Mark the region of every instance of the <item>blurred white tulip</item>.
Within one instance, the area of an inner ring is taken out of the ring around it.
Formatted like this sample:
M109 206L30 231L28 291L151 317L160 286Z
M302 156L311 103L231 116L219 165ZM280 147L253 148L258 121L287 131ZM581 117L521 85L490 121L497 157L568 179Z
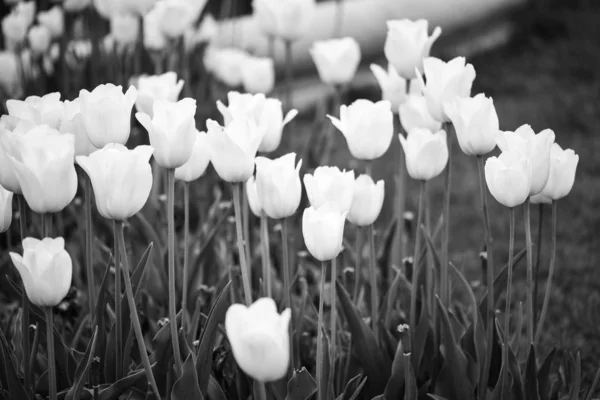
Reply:
M317 41L311 46L310 53L315 64L321 81L327 84L334 85L339 85L349 83L355 76L361 57L360 47L356 39L349 37L339 39L333 39Z

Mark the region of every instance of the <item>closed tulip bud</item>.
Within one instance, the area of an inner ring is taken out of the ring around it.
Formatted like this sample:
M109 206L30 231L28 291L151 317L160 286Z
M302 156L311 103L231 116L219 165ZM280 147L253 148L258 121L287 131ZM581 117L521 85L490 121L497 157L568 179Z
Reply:
M56 92L42 96L44 97L34 96L29 96L24 101L11 99L6 102L7 109L9 114L20 119L29 121L37 125L47 125L54 129L58 129L60 125L60 121L64 111L64 106L60 99L60 93Z
M549 178L543 190L538 194L531 197L531 203L550 203L554 200L558 200L568 195L572 188L574 183L576 170L579 159L579 156L571 149L567 149L563 150L557 143L553 143L551 150Z
M160 26L161 15L160 10L155 7L150 11L143 18L144 32L143 43L145 48L150 51L162 51L167 45L167 39Z
M246 193L248 200L249 207L252 212L255 216L260 217L263 215L263 211L257 188L257 183L255 177L251 176L246 183L245 188L246 186Z
M428 35L428 21L421 19L416 21L412 21L407 19L387 21L388 32L384 48L385 54L390 64L395 68L399 75L406 79L412 79L416 77L416 70L423 72L423 60L429 56L430 50L433 44L441 34L441 28L436 27L431 36Z
M264 129L258 127L253 120L234 120L224 128L214 121L209 119L207 122L207 135L210 158L217 173L222 179L228 182L246 182L254 172L254 159L260 143L265 133Z
M247 375L260 382L276 381L285 376L289 367L290 356L289 351L289 324L292 311L288 308L278 315L276 304L272 298L260 298L251 305L247 307L241 304L234 304L230 306L225 315L225 329L236 363Z
M63 8L67 12L75 13L73 12L79 12L88 7L92 2L92 0L64 0L62 4Z
M11 12L2 19L2 31L5 41L5 45L8 50L16 50L24 41L27 35L27 31L29 24L26 17L20 13Z
M257 19L260 29L267 35L276 37L290 41L299 39L307 33L311 26L314 17L316 6L315 0L253 0L254 17Z
M137 83L137 96L136 105L137 111L144 113L153 118L153 101L158 100L176 102L182 89L184 84L184 80L178 80L176 72L167 72L163 74L150 76L143 75L138 78Z
M270 58L254 57L246 57L245 62L241 70L243 87L247 93L260 93L267 94L273 90L275 83L275 72L273 60Z
M426 77L426 84L421 73L417 74L426 99L428 108L433 118L440 122L449 122L450 119L444 110L444 104L448 103L458 98L470 97L472 84L475 78L475 70L471 64L466 64L465 57L457 57L448 62L443 62L442 60L432 57L424 59L424 73Z
M554 131L547 129L536 134L529 125L523 125L513 132L502 132L497 135L496 140L498 147L504 152L509 150L518 152L521 156L528 159L531 165L532 173L530 191L530 196L536 195L542 191L548 180L550 168L551 149L555 139Z
M131 217L140 211L148 199L152 185L152 173L149 160L154 150L151 146L142 145L130 150L121 144L111 143L87 156L77 156L76 160L90 178L94 192L96 204L99 212L104 218L121 221Z
M446 166L449 157L446 132L443 129L433 134L429 129L417 128L408 132L407 138L399 134L400 141L405 154L407 171L410 177L416 180L429 180L439 175Z
M194 143L196 139L195 117L196 109L196 101L191 98L185 98L176 103L162 100L154 100L152 120L147 114L138 112L135 116L148 132L150 140L150 144L155 148L154 156L158 164L163 167L171 169L180 167L188 161L191 155Z
M410 94L405 101L399 108L400 122L405 132L409 132L414 129L419 128L427 129L433 132L440 130L442 126L442 123L434 119L430 114L425 97L420 94Z
M60 237L53 239L47 237L41 240L27 236L22 242L23 250L23 255L12 252L9 253L12 261L21 276L27 296L32 303L39 307L53 307L59 304L66 296L71 285L72 275L72 260L65 248L64 238Z
M28 39L30 47L32 51L35 55L41 55L47 52L49 48L51 43L51 39L49 30L45 26L39 25L41 26L35 26L30 29L28 33Z
M376 79L382 91L382 99L391 102L392 112L398 112L398 107L405 102L407 95L406 91L407 80L400 76L392 65L388 63L388 67L387 71L377 64L371 64L370 68ZM420 90L416 80L410 84L410 93L415 93Z
M4 187L0 186L0 233L6 231L10 227L12 219L12 204L13 192L8 191Z
M256 183L261 206L267 216L274 219L279 219L286 218L294 214L299 206L302 192L302 185L299 177L299 173L302 163L301 159L296 166L295 163L296 153L289 153L277 159L273 160L263 157L257 157L255 161L256 165Z
M64 209L74 198L77 190L77 175L74 166L74 135L62 135L60 132L45 125L39 125L20 135L14 136L14 140L10 144L7 153L11 161L23 195L29 206L34 211L42 214L58 212Z
M308 174L304 175L303 181L306 188L308 198L312 207L319 208L326 203L331 202L335 203L341 213L346 213L350 210L352 202L355 176L353 171L341 171L336 167L321 166L315 169L312 175Z
M110 34L115 41L116 45L122 48L132 46L137 42L139 33L139 25L140 23L139 18L132 14L128 13L119 13L112 16L110 20Z
M206 132L196 130L195 140L192 149L191 155L188 161L180 167L176 168L175 173L175 178L182 181L189 182L196 180L204 174L210 161L210 156L207 141L207 136Z
M243 94L236 91L231 91L227 93L228 103L226 107L219 99L216 104L219 111L222 114L225 127L235 120L244 120L253 119L258 125L261 113L262 114L266 98L262 93L256 94L255 95L248 93Z
M135 87L131 86L124 95L121 86L116 86L110 83L97 86L92 92L82 89L79 96L81 103L81 112L84 125L88 133L90 140L94 146L101 148L110 143L114 143L125 144L129 138L131 125L131 110L136 100L137 94Z
M60 132L64 134L73 134L75 138L75 156L82 155L88 155L98 149L90 142L90 141L81 116L81 102L78 98L73 101L64 100L64 113L61 119L61 123L59 129Z
M367 226L373 224L379 215L383 206L384 196L384 180L379 180L376 184L370 176L363 174L356 178L354 185L354 191L351 209L348 214L348 220L358 226Z
M360 47L356 39L347 36L346 38L325 40L315 42L310 50L310 53L316 66L321 81L330 85L339 85L349 83L355 76L361 57Z
M391 143L394 129L393 124L393 115L390 102L385 100L374 103L368 100L360 99L352 103L350 106L342 105L340 109L340 119L328 115L334 126L341 131L347 141L350 152L354 158L364 160L373 160L382 156L388 149Z
M243 79L242 70L248 54L242 50L234 48L225 48L221 49L213 49L211 54L212 60L207 66L207 70L213 73L217 79L230 87L237 87L243 85Z
M64 14L62 8L58 6L55 6L47 11L42 11L37 14L37 19L40 24L47 27L51 34L52 38L58 38L63 35L64 29Z
M500 204L511 208L521 204L529 197L531 182L531 171L532 167L530 161L526 158L522 157L518 152L509 150L501 153L499 157L491 157L486 160L485 167L485 174L486 182L491 194Z
M341 212L336 203L328 202L317 208L313 206L306 208L303 214L302 225L302 231L306 247L311 254L318 260L324 262L336 258L343 248L343 235L345 220L348 212Z
M255 117L259 126L265 129L265 134L259 146L258 151L266 153L275 151L279 146L281 142L284 127L299 113L296 109L289 110L285 117L283 115L282 104L280 100L273 98L267 98L262 107L262 111L259 115Z
M463 152L468 155L482 156L490 152L496 147L496 143L495 139L499 132L499 120L492 99L487 97L483 94L479 94L474 97L457 98L452 102L445 104L444 109L446 113L451 120L455 129L459 144Z

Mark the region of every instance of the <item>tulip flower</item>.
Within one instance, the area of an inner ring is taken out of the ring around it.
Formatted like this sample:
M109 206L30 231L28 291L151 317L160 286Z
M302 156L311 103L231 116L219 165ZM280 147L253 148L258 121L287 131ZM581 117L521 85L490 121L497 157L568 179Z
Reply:
M257 157L255 161L256 165L256 182L258 195L262 209L268 217L275 219L282 219L293 215L299 206L302 192L302 186L299 176L299 172L302 164L302 160L295 164L296 153L289 153L277 159L273 160L263 157Z
M485 167L485 177L488 188L493 197L501 204L507 207L512 208L525 202L529 196L531 183L531 173L532 165L529 159L523 157L519 152L508 150L503 152L497 157L491 157L486 160Z
M399 106L405 102L407 95L407 80L400 76L392 65L388 63L388 67L387 71L377 64L371 64L370 68L376 79L382 91L382 99L390 102L393 112L398 112ZM409 89L410 93L418 93L420 90L417 80L411 81Z
M146 114L152 118L153 116L153 101L158 100L176 102L184 84L184 80L178 80L176 72L167 72L163 74L150 76L143 75L138 78L137 83L137 99L135 104L138 111Z
M269 58L255 57L250 56L245 58L243 67L241 69L242 81L245 91L249 93L261 93L265 94L269 93L273 90L275 83L275 72L273 59Z
M407 137L399 135L399 138L406 157L406 165L409 176L416 180L429 180L439 175L446 166L449 157L446 132L443 129L433 134L430 130L422 128L417 128L408 132Z
M287 41L291 41L299 39L307 33L311 26L315 12L316 6L315 0L253 0L254 16L257 20L260 28L266 35L280 38Z
M32 1L21 1L17 3L14 7L12 11L20 15L24 16L24 18L28 27L34 22L36 15L37 7L35 1L31 0Z
M324 262L336 258L343 248L343 235L345 220L348 212L341 212L336 203L332 202L327 202L316 208L313 206L306 208L303 214L302 225L302 231L305 244L309 252L318 260Z
M282 104L280 100L273 98L267 98L262 107L262 111L258 117L257 115L257 124L265 129L265 134L259 146L259 151L267 153L275 151L280 145L282 137L283 129L299 112L295 109L290 110L284 117L283 115Z
M230 87L237 87L243 84L242 69L248 54L242 50L234 48L223 48L219 49L215 48L211 48L205 55L204 62L206 69L214 75L219 80Z
M154 150L151 146L142 145L130 150L121 144L111 143L87 156L77 156L76 160L90 178L95 196L96 204L99 212L104 218L121 221L126 220L140 211L145 204L149 196L152 184L152 173L149 160Z
M531 202L536 204L541 203L550 203L554 200L558 200L568 195L572 188L574 183L576 170L579 159L579 156L571 149L567 149L563 150L556 142L551 147L549 178L543 190L538 194L531 197Z
M51 34L52 38L58 38L62 36L64 32L64 14L62 8L59 6L55 6L50 9L46 11L40 11L37 15L37 19L40 24L47 27Z
M373 224L379 215L383 206L384 196L384 180L379 180L376 184L369 175L363 174L356 178L354 185L354 191L352 205L348 214L348 220L358 226L367 226Z
M20 135L14 136L7 149L8 157L11 161L23 195L29 206L34 211L42 214L58 212L65 208L74 198L77 190L77 175L73 164L74 156L74 136L61 134L60 132L45 125L39 125Z
M162 51L167 45L167 39L160 27L161 12L155 7L143 17L144 33L143 42L146 49L150 51Z
M286 375L290 363L289 344L289 324L292 311L288 308L278 315L276 303L273 299L264 297L257 300L248 307L241 304L234 304L230 306L225 315L225 329L236 363L247 375L261 382L275 381L280 379Z
M53 307L59 304L66 296L71 285L72 275L72 262L71 258L65 249L65 243L62 237L53 239L48 237L41 240L27 236L23 241L23 255L12 252L9 253L12 261L21 276L28 298L35 305L41 307Z
M315 42L310 50L310 53L316 66L321 81L327 84L336 85L347 84L354 78L361 58L361 54L360 47L356 39L347 36L346 38L325 40Z
M105 19L110 20L113 15L125 12L124 6L125 2L124 0L93 0L94 6L97 12Z
M423 72L423 60L428 57L433 44L441 34L441 28L436 27L431 36L428 35L428 21L422 19L415 21L406 19L400 20L392 20L387 22L388 31L384 47L385 54L389 62L395 69L399 75L406 79L412 79L416 77L416 71Z
M35 26L30 29L28 33L28 41L33 54L38 55L42 55L46 53L50 47L51 39L50 32L47 27L41 25L39 26Z
M64 0L62 4L63 7L66 12L70 12L73 13L82 11L85 8L89 6L92 2L92 0Z
M311 206L317 209L326 203L331 202L335 203L341 213L346 213L350 210L352 202L355 176L353 171L341 171L336 167L321 166L315 169L312 175L307 173L303 179Z
M245 185L249 208L255 216L259 218L263 216L263 211L262 207L258 193L257 184L255 177L251 176L248 180Z
M209 119L207 122L207 142L209 150L210 158L217 173L222 179L228 182L238 183L245 182L252 176L254 169L254 159L260 143L265 133L264 129L260 127L252 120L234 120L224 128L214 121Z
M13 192L8 191L4 187L0 186L0 233L6 231L10 226L12 219L12 204Z
M148 132L150 139L150 143L155 149L154 156L158 164L165 168L178 168L185 164L190 158L196 137L195 119L196 105L196 100L189 98L185 98L176 103L162 100L155 100L153 106L153 113L154 115L152 119L146 114L140 112L136 113L136 118Z
M431 115L427 106L426 100L424 96L420 94L412 94L407 96L406 100L399 108L400 122L405 132L409 132L416 128L423 128L435 132L441 129L442 123L434 119Z
M192 27L184 33L184 47L187 52L193 52L196 47L201 44L210 44L215 39L218 34L219 26L216 20L211 14L208 14L202 18L202 21L197 28Z
M20 56L18 56L12 51L0 51L0 90L3 90L6 95L10 97L20 97L22 90L22 84L20 77Z
M364 160L373 160L382 156L388 149L391 143L394 131L393 122L393 114L391 110L391 102L384 100L374 103L368 100L360 99L352 103L350 106L342 105L340 109L340 120L328 114L328 117L336 128L341 131L347 141L350 152L354 158Z
M205 4L205 1L175 0L159 0L150 12L157 14L157 18L161 31L167 38L176 39L180 37L193 25L200 15Z
M12 51L16 50L24 41L27 35L27 31L29 24L26 17L23 15L15 12L11 12L2 19L2 31L6 48Z
M0 185L12 192L16 194L22 194L21 187L14 168L9 156L12 149L17 138L35 127L35 124L29 121L23 120L7 115L3 115L0 119Z
M457 98L469 97L470 95L472 84L475 78L475 70L471 64L466 64L465 57L457 57L446 63L439 59L430 56L423 61L426 84L423 77L419 72L418 77L426 99L428 108L433 118L440 122L449 122L450 119L444 110L444 104L448 103Z
M495 139L499 132L499 120L492 99L487 97L483 94L479 94L474 97L457 98L452 102L445 104L444 109L446 114L451 120L455 129L459 144L463 152L468 155L482 156L490 152L496 147L496 143Z
M123 8L128 12L133 14L137 16L142 16L146 15L149 11L153 9L157 1L158 0L120 0L124 2Z
M190 182L196 180L204 174L210 161L210 156L207 141L207 136L206 132L196 130L195 140L192 148L191 155L188 161L180 167L175 169L175 178L185 182Z
M102 148L109 143L114 143L125 144L129 137L131 125L131 110L136 100L137 94L135 87L131 86L124 95L121 86L116 86L110 83L97 86L92 92L82 89L79 96L81 103L81 112L84 125L88 133L90 140L95 147Z
M61 117L64 111L64 106L60 99L61 95L58 91L41 97L37 96L29 96L24 101L18 100L7 100L6 104L9 115L25 120L29 121L37 125L47 125L54 129L58 129Z
M544 130L537 134L533 130L529 125L523 125L513 132L502 132L497 135L496 140L498 146L503 152L511 150L517 152L523 157L528 159L531 165L532 172L530 190L530 196L536 195L542 191L548 180L550 169L551 148L554 142L555 136L553 131L549 129Z
M139 18L132 14L128 13L117 13L112 16L110 20L110 35L114 38L115 42L120 49L135 45L138 39L139 31L139 25L140 23Z
M236 91L231 91L227 93L228 103L226 107L219 99L217 102L217 107L220 113L222 114L225 127L235 120L244 120L253 119L258 125L266 99L264 95L260 93L255 95L248 93L243 94Z
M88 155L98 149L90 142L90 141L81 116L81 102L78 98L73 101L64 100L64 110L59 129L61 133L73 134L75 138L75 156L82 155Z

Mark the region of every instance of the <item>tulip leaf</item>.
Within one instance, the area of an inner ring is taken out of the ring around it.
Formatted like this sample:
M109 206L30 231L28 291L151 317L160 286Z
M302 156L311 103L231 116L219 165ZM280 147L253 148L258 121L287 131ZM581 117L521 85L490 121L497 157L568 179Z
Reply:
M581 388L581 356L579 350L576 355L576 358L574 362L574 370L572 374L570 383L571 389L569 395L569 400L578 400Z
M411 357L412 361L413 369L417 371L423 356L430 327L429 322L430 318L429 314L429 310L426 302L427 298L425 291L424 286L420 286L419 290L421 301L421 310L418 323L415 329L414 340Z
M211 400L227 400L227 398L225 394L217 381L211 373L209 380L207 392L208 394L208 398Z
M395 303L397 296L400 292L400 286L402 283L409 292L412 288L405 275L398 269L395 277L385 295L378 315L383 316L384 323L391 320L391 315L394 311L393 307L389 307ZM384 325L387 330L391 327Z
M152 356L156 365L154 369L154 376L161 396L166 397L167 388L166 383L168 374L171 369L171 358L173 354L172 349L170 330L170 322L167 322L161 327L152 340L154 351Z
M349 380L345 387L344 392L339 396L338 396L336 400L354 400L358 397L366 382L367 378L360 374Z
M383 355L378 346L373 333L366 325L352 301L348 293L340 283L336 281L336 289L340 304L346 318L353 339L352 344L353 350L357 355L366 377L368 378L365 389L368 396L372 397L383 392L388 381L391 370L391 361Z
M97 296L95 308L95 324L98 328L97 336L97 340L99 344L96 348L95 352L95 356L99 358L99 374L103 376L104 366L104 358L100 353L101 349L105 348L106 344L106 302L108 297L108 288L110 273L110 268L111 258L109 257L101 285ZM104 382L104 377L100 376L100 382Z
M310 373L303 367L299 370L294 370L293 374L287 385L288 390L285 400L307 400L318 390L317 383Z
M191 351L183 365L182 375L174 384L171 393L171 398L174 400L201 400L205 398L202 394L198 385L198 378L195 366L196 362L194 353Z
M549 400L550 398L551 383L550 378L552 363L556 354L556 346L549 353L546 357L541 366L537 374L537 378L539 386L539 392L541 400Z
M412 366L411 361L411 353L404 353L405 364L407 368L407 376L405 377L405 381L404 400L418 400L418 389L415 371Z
M522 380L522 376L519 364L515 354L508 343L504 343L502 344L508 346L508 363L509 361L508 370L509 373L512 377L512 398L516 400L528 400L525 396L525 389ZM497 328L496 331L499 331L499 323L496 318L496 324ZM503 336L499 334L498 337L500 338Z
M18 377L16 367L11 352L10 347L1 328L0 330L0 359L2 367L2 370L6 380L5 384L6 384L5 388L7 388L11 399L30 399L21 381Z
M434 394L428 394L429 397L434 400L448 400L444 397L438 396Z
M398 399L402 398L404 393L406 368L405 361L404 350L402 345L402 341L398 341L397 350L393 361L391 374L384 391L384 398L389 399Z
M98 327L96 326L87 347L86 351L75 372L74 380L74 384L68 391L65 397L65 400L76 400L80 399L86 380L86 376L92 361L97 339Z
M528 400L540 400L539 391L539 387L537 377L537 371L536 358L534 344L530 344L530 349L525 368L525 376L524 374L525 382L525 398Z
M206 398L212 364L213 341L218 329L218 325L224 321L225 314L230 305L230 298L229 293L231 286L231 282L228 282L216 298L208 315L206 323L200 337L195 367L198 378L199 387L203 396Z
M115 382L109 386L105 388L99 392L98 400L117 400L125 391L130 390L133 386L137 386L141 383L147 385L146 379L145 381L146 373L144 369L140 369L131 373L127 376Z

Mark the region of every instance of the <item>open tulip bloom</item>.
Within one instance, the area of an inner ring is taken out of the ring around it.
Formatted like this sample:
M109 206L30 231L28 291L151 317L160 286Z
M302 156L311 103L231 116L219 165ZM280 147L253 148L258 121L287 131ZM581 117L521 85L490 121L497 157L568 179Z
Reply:
M263 157L258 157L255 159L256 167L256 180L258 197L263 211L271 218L276 219L286 218L292 216L296 211L300 203L302 188L299 173L302 163L302 159L295 164L296 153L289 153L277 159L273 160Z
M266 98L264 94L260 93L256 94L244 93L243 94L236 91L231 91L227 93L228 103L226 107L219 99L217 102L217 108L222 115L225 127L235 120L244 120L253 119L257 124L261 114Z
M491 157L486 160L485 167L485 176L488 188L493 197L500 203L505 206L511 208L519 205L525 202L529 196L531 184L531 164L529 160L517 152L508 150L501 153L499 157Z
M153 104L155 100L159 100L176 102L184 84L183 80L178 80L175 72L170 71L163 74L150 76L144 75L140 76L137 81L137 99L135 104L138 111L153 117Z
M552 146L550 156L550 168L548 180L542 191L538 194L531 197L531 203L552 203L552 201L560 199L568 195L572 188L574 183L576 170L579 160L579 156L571 149L567 149L563 150L556 142Z
M345 213L350 210L352 202L355 176L354 171L341 171L336 167L323 166L315 169L313 174L305 174L303 179L309 201L311 206L318 209L323 205L329 202L335 203L341 212Z
M337 204L333 202L327 202L316 208L313 206L305 209L302 220L302 229L305 245L309 252L318 260L322 262L332 260L337 257L343 248L343 233L347 211L341 212Z
M434 119L430 114L425 97L421 94L410 94L404 103L399 106L399 115L401 124L405 132L409 132L417 128L423 128L435 132L439 131L442 127L442 123Z
M348 220L358 226L367 226L373 224L379 215L383 206L384 196L384 180L379 180L376 184L371 177L363 174L356 178L354 186L354 192L351 209L348 214Z
M45 95L41 97L37 96L29 96L24 101L18 100L7 100L6 105L9 115L24 120L29 121L37 125L45 124L55 129L59 128L64 106L60 100L61 94L57 92Z
M16 194L22 194L22 190L12 163L9 156L12 150L14 144L17 138L35 127L34 123L4 114L0 119L0 185L12 192Z
M447 165L449 156L447 142L446 133L443 129L433 134L430 130L422 128L417 128L408 132L407 137L399 135L400 142L405 154L407 171L410 177L417 180L429 180L439 175Z
M206 132L196 130L196 136L189 160L184 164L182 166L175 169L175 178L185 182L191 182L201 177L205 172L210 162L210 156L207 144L207 136Z

